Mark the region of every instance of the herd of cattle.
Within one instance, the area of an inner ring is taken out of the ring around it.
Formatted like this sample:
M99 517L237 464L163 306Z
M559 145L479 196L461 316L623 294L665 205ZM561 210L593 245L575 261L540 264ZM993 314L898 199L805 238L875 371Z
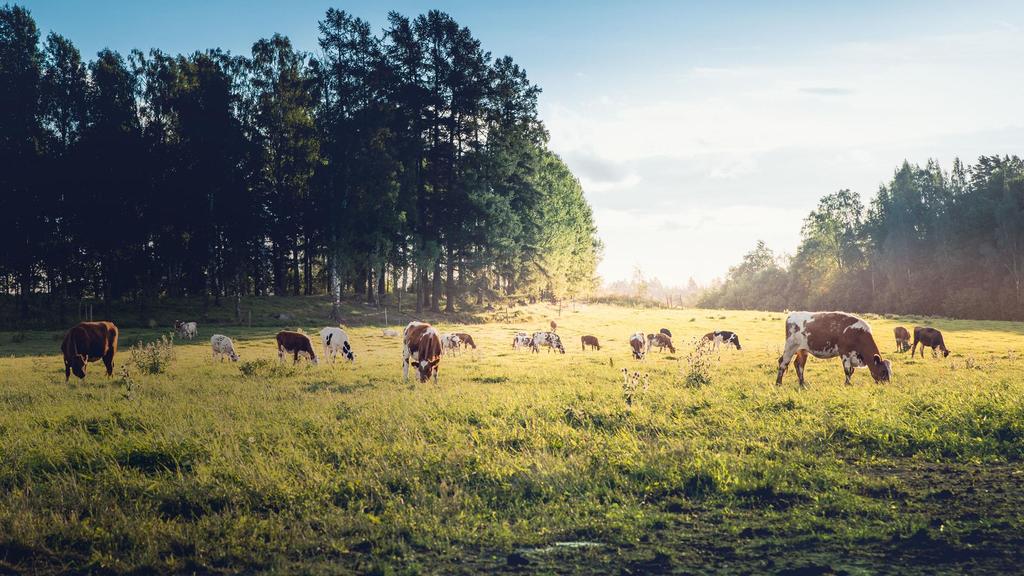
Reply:
M790 362L794 364L800 385L804 386L804 369L808 355L823 359L840 357L848 385L855 368L867 367L875 381L888 381L892 374L891 361L882 359L869 325L862 319L844 312L792 312L786 318L786 337L783 354L779 359L776 384L780 384ZM472 335L461 331L442 335L430 324L413 320L403 331L403 377L408 380L409 367L415 365L421 382L437 378L439 364L443 354L477 347ZM67 382L72 374L84 379L86 363L102 360L109 377L113 371L113 359L117 350L118 328L111 322L81 322L67 331L61 345ZM919 343L923 358L925 346L949 356L941 331L928 327L914 327L912 346L910 332L903 326L894 330L898 352L910 350L912 358ZM276 335L278 357L281 362L289 354L297 363L301 354L317 365L318 358L310 337L302 332L283 330ZM628 338L633 358L641 361L652 350L675 352L670 329L663 328L657 333L636 332ZM566 353L555 322L551 322L551 331L515 334L512 344L513 349L528 349L538 353L541 347ZM324 357L333 363L339 354L349 361L356 359L346 331L339 327L325 327L319 333ZM214 360L227 358L233 361L240 359L229 336L214 334L210 341ZM714 348L724 344L742 350L738 335L730 331L716 331L703 335L702 340ZM174 330L181 338L193 339L198 333L198 323L174 321ZM581 339L582 349L601 350L599 338L585 334ZM398 336L397 331L385 329L384 336Z

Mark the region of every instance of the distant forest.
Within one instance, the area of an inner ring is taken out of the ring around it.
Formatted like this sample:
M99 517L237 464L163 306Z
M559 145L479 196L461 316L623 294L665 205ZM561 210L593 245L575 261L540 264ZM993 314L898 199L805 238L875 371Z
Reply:
M924 167L904 163L865 208L860 197L846 189L824 197L803 222L801 243L792 258L780 259L762 241L732 269L723 283L705 293L700 302L702 306L770 310L801 309L818 310L831 309L949 316L963 318L1024 320L1024 164L1019 157L980 157L974 166L965 166L957 158L948 174L933 160Z
M548 135L536 112L539 89L510 57L494 58L468 30L440 11L410 19L393 11L379 34L365 21L331 8L320 23L318 56L296 50L283 35L255 41L249 55L233 55L218 48L177 56L154 49L125 55L105 49L87 62L69 40L52 32L43 42L30 12L19 6L0 8L0 188L0 294L18 302L24 315L31 300L61 307L86 297L105 302L145 302L167 297L201 297L207 301L243 295L356 294L373 303L394 292L409 294L406 306L432 310L499 298L562 298L592 291L601 248L591 213L577 178L547 146Z

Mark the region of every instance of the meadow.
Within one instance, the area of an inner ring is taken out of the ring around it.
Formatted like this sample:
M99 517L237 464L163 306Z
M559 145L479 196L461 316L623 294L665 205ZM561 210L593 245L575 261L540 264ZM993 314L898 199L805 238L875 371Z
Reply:
M58 330L0 334L0 573L481 573L944 573L1017 570L1024 559L1024 324L868 316L884 356L894 361L895 378L877 385L863 368L846 387L839 361L809 360L806 389L799 389L792 368L779 388L774 383L784 332L784 314L719 310L668 310L582 305L561 310L539 305L521 309L508 321L434 325L473 333L480 349L443 359L438 384L401 380L401 339L383 337L380 323L349 327L356 363L278 365L272 327L201 326L196 342L175 342L173 361L163 374L144 374L128 362L131 343L158 338L158 329L123 329L114 378L104 377L101 364L90 364L87 379L65 385ZM896 353L891 328L925 322L943 330L952 354L947 358ZM715 328L738 332L744 350L721 349L711 357L706 379L689 377L694 339ZM555 318L568 353L513 351L513 333L545 329ZM670 328L678 351L630 359L628 335ZM242 361L213 363L208 339L215 331L233 337ZM627 404L621 368L650 375ZM581 352L579 336L596 334L602 350ZM300 327L314 335L322 325L308 322Z

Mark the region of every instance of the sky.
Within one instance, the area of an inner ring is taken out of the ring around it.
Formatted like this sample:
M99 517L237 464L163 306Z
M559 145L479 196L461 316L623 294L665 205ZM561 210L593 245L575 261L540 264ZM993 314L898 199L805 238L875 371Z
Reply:
M122 51L157 47L172 54L216 47L245 55L255 40L282 32L300 49L316 52L317 23L329 6L343 9L382 29L390 9L410 16L440 8L469 28L495 56L511 55L541 88L540 113L550 133L550 145L577 175L592 206L605 250L599 272L607 282L630 277L636 268L668 285L719 278L761 239L780 254L795 251L803 219L821 196L848 187L868 201L904 160L921 164L934 157L947 170L955 156L969 162L984 154L1021 154L1024 141L1024 3L1008 1L958 2L748 2L446 1L340 2L198 1L30 0L25 2L44 34L52 29L71 39L88 58L104 47Z

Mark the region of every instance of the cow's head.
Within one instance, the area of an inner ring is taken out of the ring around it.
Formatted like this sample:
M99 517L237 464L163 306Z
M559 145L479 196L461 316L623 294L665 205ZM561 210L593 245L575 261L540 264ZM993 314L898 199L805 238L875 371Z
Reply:
M739 338L734 333L731 339L732 342L735 346L737 350L742 350Z
M565 354L565 350L559 336L553 333L550 335L552 343L558 351L559 350L562 354Z
M354 362L355 356L348 341L345 341L343 345L342 351L344 355L349 361Z
M892 375L892 366L890 360L882 360L878 354L875 354L868 366L872 376L876 382L885 382L889 381Z
M84 379L86 375L87 356L82 354L77 354L72 357L70 364L71 372L80 379Z
M428 360L426 359L420 360L417 366L419 373L419 381L423 383L427 382L432 375L436 373L440 358L435 356L433 359Z
M943 356L944 358L949 356L950 352L943 344L942 349Z
M229 357L231 361L236 362L239 360L239 356L234 350L230 350Z

